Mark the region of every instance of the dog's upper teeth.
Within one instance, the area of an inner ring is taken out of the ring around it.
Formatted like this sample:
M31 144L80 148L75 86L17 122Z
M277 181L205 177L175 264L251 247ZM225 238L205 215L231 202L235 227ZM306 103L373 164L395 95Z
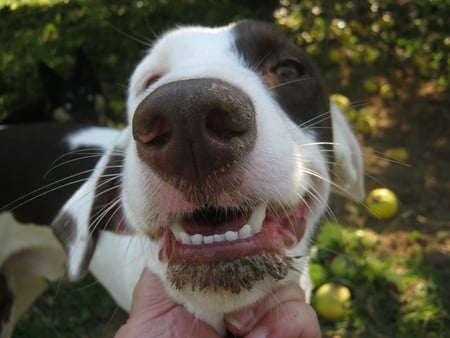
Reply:
M187 233L183 231L179 232L179 237L180 239L177 238L177 233L176 235L174 231L172 227L172 232L174 232L174 234L177 239L178 240L182 240L180 241L184 244L190 244L192 243L191 238Z
M255 209L252 213L249 219L248 224L251 226L252 234L256 234L260 232L262 229L262 225L266 215L267 203L260 203Z
M239 234L239 238L242 239L248 238L252 236L252 228L250 224L245 224L238 233Z
M185 232L181 224L177 222L171 226L171 230L177 241L187 245L197 245L218 243L228 241L234 241L240 239L246 239L258 233L262 230L262 225L265 218L267 203L262 203L255 208L250 217L247 224L243 225L239 231L228 231L224 233L209 235L194 234L190 235Z
M186 236L188 236L189 237L182 227L180 223L176 222L171 226L171 230L175 237L177 241L180 241L184 243L183 239L186 240Z

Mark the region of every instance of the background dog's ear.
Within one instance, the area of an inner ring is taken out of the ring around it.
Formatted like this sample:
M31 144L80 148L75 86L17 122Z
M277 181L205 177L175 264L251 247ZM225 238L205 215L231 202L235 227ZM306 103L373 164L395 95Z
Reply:
M76 60L74 75L74 78L77 79L82 83L88 83L94 91L96 93L102 93L102 90L100 82L95 71L92 63L86 54L81 48L77 48L75 52Z
M334 155L335 159L332 167L333 173L333 191L357 201L363 200L365 195L364 178L364 169L362 153L359 145L345 117L338 107L334 103L330 103L330 111L332 123Z
M44 62L38 62L38 66L39 78L44 88L45 93L52 102L59 102L64 99L62 94L66 86L64 78L57 72L51 68Z
M119 188L120 176L122 165L122 151L127 139L127 128L122 131L117 143L101 157L91 175L86 181L65 204L51 225L54 233L61 242L67 253L67 268L69 280L78 280L86 273L95 250L100 231L112 226L116 232L119 226L115 221L124 219L117 210L118 204L117 196L113 194Z

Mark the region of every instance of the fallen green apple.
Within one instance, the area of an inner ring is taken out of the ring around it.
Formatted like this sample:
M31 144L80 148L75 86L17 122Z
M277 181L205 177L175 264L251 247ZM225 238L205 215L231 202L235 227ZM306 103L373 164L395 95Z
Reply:
M398 201L397 197L394 192L386 188L378 188L371 191L368 195L365 201L366 205L369 215L375 218L380 219L388 219L394 216L398 209Z
M326 283L318 288L314 295L314 307L318 314L322 317L329 320L338 320L343 319L347 316L351 301L351 294L349 289L345 286L334 283Z

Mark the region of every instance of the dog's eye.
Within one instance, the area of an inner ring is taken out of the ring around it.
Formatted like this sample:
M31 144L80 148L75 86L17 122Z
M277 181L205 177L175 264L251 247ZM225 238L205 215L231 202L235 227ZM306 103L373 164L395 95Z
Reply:
M304 68L303 64L299 61L294 59L288 59L282 61L275 66L272 70L273 73L280 78L284 80L293 80L297 79L302 76L304 72Z

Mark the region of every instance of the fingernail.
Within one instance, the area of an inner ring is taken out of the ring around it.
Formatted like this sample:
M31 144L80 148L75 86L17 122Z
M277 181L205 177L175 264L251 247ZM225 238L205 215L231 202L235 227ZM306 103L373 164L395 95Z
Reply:
M248 327L252 320L254 316L254 315L253 311L249 309L245 309L236 313L226 315L225 320L239 331L245 331Z
M248 338L267 338L269 335L269 330L265 327L260 327L253 331L252 331L250 335L248 335Z

